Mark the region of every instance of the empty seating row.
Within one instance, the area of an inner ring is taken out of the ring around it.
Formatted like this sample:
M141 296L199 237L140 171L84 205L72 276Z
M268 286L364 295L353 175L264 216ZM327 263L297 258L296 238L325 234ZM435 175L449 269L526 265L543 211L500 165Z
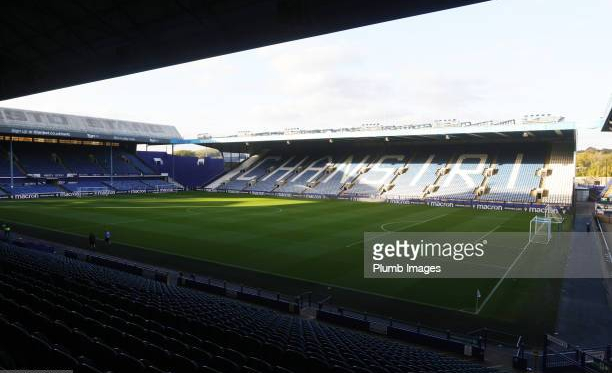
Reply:
M229 299L171 285L56 255L23 249L11 248L1 244L0 252L0 333L8 338L0 339L0 350L8 351L14 368L74 369L78 372L231 372L294 373L325 372L448 372L483 373L496 371L477 364L423 350L381 337L332 326Z
M568 149L554 147L552 151L548 165L550 169L550 174L544 177L544 187L549 192L543 199L544 202L561 204L570 204L572 200L573 189L574 185L573 181L575 174L575 169L573 155Z
M541 176L536 173L544 167L544 153L536 150L529 153L505 153L498 156L495 166L497 173L490 178L487 183L489 191L481 197L482 200L495 201L535 202L536 198L531 192L540 186L541 180Z
M394 176L397 169L405 165L406 161L404 155L385 155L380 157L373 157L378 160L371 164L371 168L365 173L361 177L357 178L356 183L350 190L350 194L361 195L375 195L379 193L381 187L387 184Z
M11 175L10 164L10 158L6 152L0 147L0 177L7 177ZM23 174L19 168L14 165L13 166L13 175L15 176L19 176L23 175Z
M27 183L29 184L14 183L12 189L8 183L0 184L0 193L12 195L33 194L55 194L84 192L107 191L118 191L122 192L139 191L176 190L183 190L182 186L176 183L158 179L142 179L134 180L116 179L112 181L83 180L75 182L70 181L59 184L45 184Z
M432 196L448 198L463 199L471 199L475 198L475 189L480 186L485 179L484 172L485 168L489 165L490 162L488 154L463 154L446 164L448 168L444 174L440 175L440 179L438 182L439 188L432 193Z
M16 184L11 188L10 184L2 184L0 187L2 189L8 194L18 195L37 194L46 194L61 193L66 191L62 189L59 186L50 184L34 184L30 185Z
M112 182L110 181L105 182L105 184L114 189L118 191L124 191L145 190L150 189L150 187L139 180L113 180Z
M79 181L77 182L70 182L62 184L64 188L71 192L77 192L89 189L89 190L98 189L111 189L108 185L103 182L99 181Z
M111 169L111 152L108 147L94 146L85 146L50 144L40 144L21 143L13 145L14 161L13 173L21 175L23 170L28 174L55 175L75 174L90 175L96 175L109 174ZM143 162L134 154L121 148L115 148L112 153L112 167L114 175L154 175L153 170ZM5 176L9 174L9 164L10 157L5 145L0 148L0 176Z
M433 184L436 180L437 176L436 172L446 164L448 158L447 154L434 153L430 154L424 153L417 153L407 165L407 170L396 178L393 189L386 195L398 197L415 198L420 198L424 196L427 186Z
M333 155L317 154L267 155L247 169L227 181L216 186L217 190L233 190L249 192L268 192L357 196L380 196L392 198L478 199L486 201L515 202L532 203L543 196L537 193L542 184L542 176L547 152L539 147L519 147L502 146L495 148L475 146L467 152L463 148L458 151L448 148L389 149L386 153L337 154ZM558 169L550 179L551 195L544 202L569 203L567 196L572 184L572 152L570 148L558 150L550 167ZM555 192L561 184L564 190Z
M176 183L166 181L157 179L142 179L141 182L146 185L148 189L182 189L182 186L181 186Z

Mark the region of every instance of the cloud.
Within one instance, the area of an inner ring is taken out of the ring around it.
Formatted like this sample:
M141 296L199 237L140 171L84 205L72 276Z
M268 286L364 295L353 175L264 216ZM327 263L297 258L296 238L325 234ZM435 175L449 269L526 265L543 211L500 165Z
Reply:
M265 123L265 128L299 127L303 128L349 126L370 122L427 121L456 115L465 117L475 112L475 108L485 101L483 90L487 88L487 83L475 76L453 76L449 74L441 74L433 70L424 70L415 64L401 61L399 68L386 70L378 68L381 56L363 54L363 50L349 44L317 45L287 45L262 51L259 55L263 64L269 67L271 79L268 86L275 88L281 97L269 95L270 102L260 102L250 107L247 113L255 123Z

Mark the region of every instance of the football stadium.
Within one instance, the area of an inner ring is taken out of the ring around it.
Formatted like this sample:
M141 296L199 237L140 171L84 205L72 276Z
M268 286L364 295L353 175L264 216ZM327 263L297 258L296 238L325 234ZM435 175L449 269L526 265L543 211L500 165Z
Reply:
M576 181L578 124L559 115L537 114L488 121L440 120L402 124L366 124L310 129L259 130L246 126L237 134L217 135L205 125L197 137L182 136L179 126L0 106L0 336L0 369L52 369L79 372L338 373L556 371L607 372L612 368L611 330L607 324L608 303L612 265L610 226L612 186L608 177L582 186ZM372 14L368 2L332 1L327 7L353 8L349 14L288 31L280 25L299 21L304 14L335 14L319 2L272 1L284 18L269 17L265 2L227 2L262 16L252 34L222 13L215 13L216 21L237 29L225 46L197 39L202 9L196 4L166 5L164 13L153 4L136 23L157 21L123 33L120 19L134 15L129 2L118 7L77 3L49 5L47 16L68 32L53 37L73 45L61 54L44 50L28 37L33 28L12 26L5 29L46 57L73 61L74 71L58 72L57 60L44 71L29 77L18 53L5 64L13 75L0 81L3 99L127 74L251 48L464 5L474 1L419 3L387 2ZM96 38L123 46L96 61L77 50L92 48L87 30L68 25L56 14L79 15L114 31ZM143 39L163 30L175 30L174 53L169 58ZM385 246L400 239L420 241L419 251ZM612 108L608 107L601 131L603 137L612 129ZM175 150L187 147L208 150L201 156L187 156ZM30 14L31 8L10 8L11 15ZM421 251L433 239L440 251ZM201 52L188 52L194 43L205 43Z

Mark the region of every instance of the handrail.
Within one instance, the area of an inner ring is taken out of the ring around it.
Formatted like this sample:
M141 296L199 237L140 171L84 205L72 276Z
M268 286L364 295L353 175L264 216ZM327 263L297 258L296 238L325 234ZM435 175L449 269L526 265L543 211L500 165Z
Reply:
M486 341L491 341L502 345L507 347L511 347L518 346L523 340L523 336L510 333L494 329L484 327L465 333L470 336L479 336L484 337ZM508 337L503 340L494 337L496 336Z
M514 356L517 358L522 359L524 359L524 356L525 346L522 341L523 337L524 336L519 336L519 337L516 344L516 351Z
M332 297L331 295L322 300L318 302L318 308L321 309L322 309L323 305L324 305L332 299Z
M609 260L610 260L610 263L612 263L612 255L608 244L604 234L603 231L602 227L598 219L596 217L595 220L597 222L598 228L602 237Z
M326 311L349 317L357 318L379 325L412 331L425 335L430 335L430 336L478 346L480 341L485 348L487 339L480 339L468 333L463 334L454 332L448 329L438 328L428 325L424 325L419 322L415 324L401 320L396 320L391 317L369 313L331 304L327 304ZM329 296L318 304L328 303L333 297ZM323 309L322 305L319 309Z

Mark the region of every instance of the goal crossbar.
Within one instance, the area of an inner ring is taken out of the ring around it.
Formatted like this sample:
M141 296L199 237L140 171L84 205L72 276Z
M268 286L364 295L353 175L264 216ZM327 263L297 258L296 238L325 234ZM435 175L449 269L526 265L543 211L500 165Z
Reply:
M530 220L529 235L529 243L547 244L550 242L552 235L552 220L548 217L536 216Z
M110 194L112 193L112 189L108 187L79 187L76 191L77 196L82 197L80 196L95 195L105 195Z

